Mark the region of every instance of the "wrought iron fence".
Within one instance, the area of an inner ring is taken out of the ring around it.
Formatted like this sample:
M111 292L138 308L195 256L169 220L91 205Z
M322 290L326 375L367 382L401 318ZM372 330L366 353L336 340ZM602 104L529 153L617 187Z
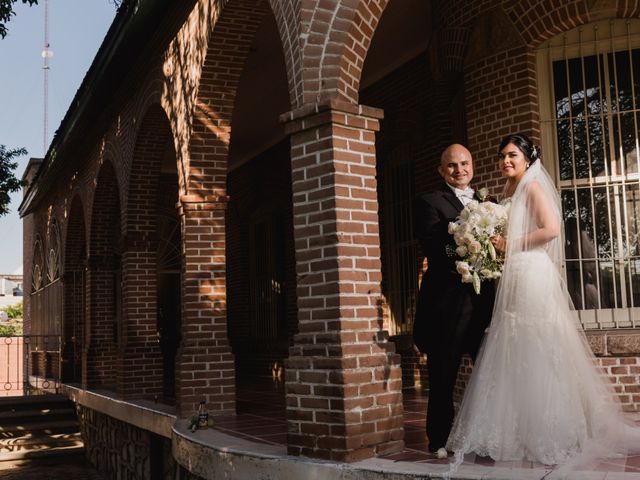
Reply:
M61 357L61 337L57 335L25 335L21 336L0 337L0 384L2 388L0 395L5 396L21 396L43 391L57 393L60 385L62 355Z

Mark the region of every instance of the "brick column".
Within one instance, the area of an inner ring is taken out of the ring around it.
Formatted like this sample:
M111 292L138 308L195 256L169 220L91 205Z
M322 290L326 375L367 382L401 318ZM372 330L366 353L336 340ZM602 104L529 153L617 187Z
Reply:
M133 230L127 233L124 242L124 250L122 256L122 273L123 315L122 330L118 339L121 344L121 353L118 359L118 393L124 398L154 398L162 394L162 360L157 333L157 237L148 233Z
M118 260L110 256L94 256L89 257L85 289L87 297L86 305L87 309L86 316L88 320L85 330L85 347L83 351L82 385L86 388L97 388L116 389L116 346L114 340L116 313L114 309L114 278L115 264Z
M235 413L235 365L227 334L225 229L226 197L201 198L196 195L185 195L180 198L179 212L182 219L184 254L182 293L182 340L177 355L176 370L177 402L180 416L185 417L192 414L196 409L199 401L204 400L212 414Z
M286 383L289 453L349 462L402 449L404 442L400 360L383 329L380 304L381 274L376 176L375 135L382 114L380 110L346 103L333 102L325 106L314 106L283 115L287 132L291 134L293 198L299 326L286 366Z

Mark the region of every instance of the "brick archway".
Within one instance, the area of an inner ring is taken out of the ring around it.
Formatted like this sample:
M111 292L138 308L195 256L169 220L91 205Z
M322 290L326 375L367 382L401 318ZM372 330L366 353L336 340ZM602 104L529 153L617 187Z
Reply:
M67 224L64 260L64 270L63 275L64 289L63 293L64 303L62 335L62 382L77 383L81 381L81 355L83 348L85 317L85 272L87 265L87 255L85 217L83 204L80 196L76 195L72 198Z
M117 320L119 316L116 306L120 290L116 273L119 269L120 257L119 247L121 214L118 184L114 167L109 161L104 161L98 173L92 208L87 269L85 280L86 304L82 374L82 384L87 388L98 387L116 389L117 329Z
M314 103L324 103L329 99L334 98L353 103L358 103L359 85L365 58L377 26L389 0L354 0L327 2L327 9L317 8L316 2L306 0L302 7L302 18L308 17L308 32L305 36L303 51L304 67L303 74L304 84L303 104Z
M118 393L124 397L141 396L147 398L158 398L163 396L163 363L158 334L158 247L161 243L158 218L161 206L171 202L172 190L174 195L173 206L177 198L177 177L170 187L163 184L163 170L165 163L175 172L176 157L173 137L168 118L161 106L156 103L148 107L141 119L134 146L128 181L127 204L123 216L122 255L122 327L119 337L120 349L118 373Z
M283 51L287 73L287 82L289 89L290 101L292 108L301 106L303 101L303 70L302 53L299 46L301 26L299 19L299 11L294 2L284 2L280 0L269 0L274 17L278 26L279 36Z
M227 174L236 98L242 75L255 35L267 15L273 15L268 0L233 0L226 2L211 31L192 118L192 131L189 147L190 156L186 192L180 199L185 255L183 271L183 336L178 365L189 364L189 372L177 373L178 402L181 415L186 415L193 411L199 400L205 400L208 409L217 412L235 412L235 365L228 339L227 319L226 252L225 212L227 207ZM191 380L197 377L207 378L206 385L197 385ZM276 21L282 23L287 12L279 11ZM193 365L202 365L202 371L193 369ZM209 248L201 249L202 242L207 242ZM206 318L200 314L203 310L207 312Z

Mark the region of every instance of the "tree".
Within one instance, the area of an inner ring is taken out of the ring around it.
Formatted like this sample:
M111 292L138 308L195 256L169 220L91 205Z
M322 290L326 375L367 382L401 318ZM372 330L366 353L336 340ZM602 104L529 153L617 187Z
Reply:
M14 158L28 153L24 148L7 150L5 146L0 144L0 216L6 215L9 211L8 206L10 202L10 198L9 194L19 190L22 185L21 181L15 177L14 172L18 163L13 161Z
M10 305L1 309L1 310L6 312L8 314L8 318L12 320L21 319L23 318L23 304L24 303L20 302L13 305Z
M15 14L13 10L13 4L19 0L0 0L0 35L2 38L6 37L8 31L6 27L6 23L8 23ZM38 0L22 0L22 4L29 4L30 6L38 3Z

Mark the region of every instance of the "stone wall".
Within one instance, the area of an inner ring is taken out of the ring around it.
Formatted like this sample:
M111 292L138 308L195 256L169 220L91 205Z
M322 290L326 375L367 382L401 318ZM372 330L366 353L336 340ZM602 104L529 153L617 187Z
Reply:
M103 474L109 478L121 480L174 480L181 477L176 477L177 465L171 454L171 440L138 428L126 423L80 405L76 406L87 459Z

